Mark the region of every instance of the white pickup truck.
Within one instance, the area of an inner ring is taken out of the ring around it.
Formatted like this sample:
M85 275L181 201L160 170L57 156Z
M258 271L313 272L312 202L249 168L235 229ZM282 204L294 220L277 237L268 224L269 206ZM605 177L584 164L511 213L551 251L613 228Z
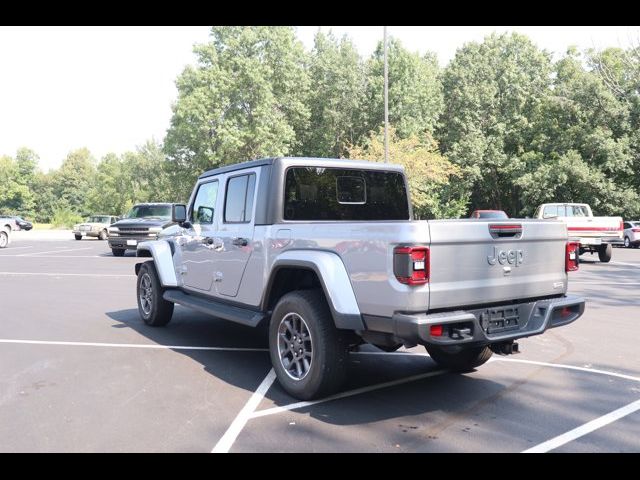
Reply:
M550 219L558 219L566 222L569 239L580 243L579 254L589 251L592 253L597 252L601 262L608 262L612 259L612 243L623 243L623 221L621 217L594 217L590 205L578 203L549 203L540 205L536 211L535 218Z

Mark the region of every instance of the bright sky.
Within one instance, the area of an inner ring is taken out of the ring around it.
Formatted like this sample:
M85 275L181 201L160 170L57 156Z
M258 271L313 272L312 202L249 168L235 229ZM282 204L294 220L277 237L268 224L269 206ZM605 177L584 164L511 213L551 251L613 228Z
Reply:
M58 167L69 151L87 146L98 159L109 152L121 153L142 144L152 136L161 141L169 125L172 103L176 98L175 80L186 64L193 63L192 45L207 41L209 27L0 27L0 153L14 156L18 147L27 146L40 154L40 165L43 170ZM526 34L540 47L561 55L572 44L581 48L623 46L639 43L640 27L398 27L390 26L387 34L400 39L406 48L423 53L428 50L435 51L441 64L445 65L465 42L480 41L491 32L516 31ZM312 48L314 32L332 30L338 37L346 33L354 42L362 55L368 56L382 37L382 27L306 27L297 27L298 36L308 49Z

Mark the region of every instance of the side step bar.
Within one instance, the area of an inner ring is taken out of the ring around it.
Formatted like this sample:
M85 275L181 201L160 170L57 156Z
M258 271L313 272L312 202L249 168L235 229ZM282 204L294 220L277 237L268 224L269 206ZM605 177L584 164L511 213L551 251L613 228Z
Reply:
M217 317L222 319L231 321L255 328L265 316L264 313L224 304L213 301L209 301L199 297L187 294L179 290L172 289L164 291L163 298L168 301L179 304L197 311Z

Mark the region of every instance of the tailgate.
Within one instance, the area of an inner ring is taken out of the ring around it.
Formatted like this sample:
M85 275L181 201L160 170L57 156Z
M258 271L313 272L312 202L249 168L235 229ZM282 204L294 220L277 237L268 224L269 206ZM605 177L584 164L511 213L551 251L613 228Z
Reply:
M612 237L618 237L622 238L622 217L562 217L562 220L566 222L569 236L573 238L585 237L589 238Z
M441 220L429 221L431 242L430 249L430 309L467 306L563 294L567 291L567 276L565 270L567 232L565 223L525 219L495 220Z

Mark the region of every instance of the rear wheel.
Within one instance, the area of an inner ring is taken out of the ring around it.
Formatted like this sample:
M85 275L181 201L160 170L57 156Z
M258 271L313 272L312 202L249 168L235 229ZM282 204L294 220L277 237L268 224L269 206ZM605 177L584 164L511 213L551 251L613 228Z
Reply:
M114 256L120 257L124 256L125 250L123 249L112 248L112 252Z
M611 259L612 255L612 248L611 244L604 244L606 245L601 245L598 250L598 252L599 260L604 263L608 263Z
M139 313L144 322L148 325L153 326L165 326L171 319L174 308L174 304L165 300L163 296L164 291L159 280L155 266L153 261L147 261L141 267L138 273L137 286L137 300Z
M0 248L6 248L8 244L9 240L8 233L5 231L0 231Z
M335 327L333 319L323 294L318 290L302 290L288 293L281 298L272 313L269 330L269 347L272 364L281 385L290 394L299 399L306 400L328 395L336 391L342 384L346 377L347 347L345 335Z
M430 346L425 347L433 360L441 366L459 372L467 372L487 362L491 357L493 353L488 346L478 347L468 347L454 346L448 347Z
M82 235L75 235L75 239L77 240L81 240L82 239Z

